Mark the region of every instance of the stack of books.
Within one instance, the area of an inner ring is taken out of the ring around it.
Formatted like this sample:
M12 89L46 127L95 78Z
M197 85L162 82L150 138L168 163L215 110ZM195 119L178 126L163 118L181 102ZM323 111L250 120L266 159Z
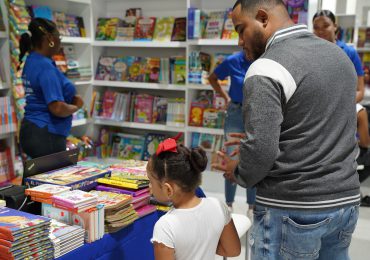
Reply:
M27 213L4 207L0 209L0 259L53 259L53 249L52 244L48 236L50 227L50 219L40 216L38 216Z
M78 165L67 166L67 167L36 175L25 179L25 184L32 187L41 185L42 184L53 184L67 186L71 187L73 189L90 190L97 185L96 179L107 176L110 176L110 171L96 167L93 167Z
M97 206L98 202L97 196L93 194L79 190L73 190L56 195L52 196L52 202L53 206L58 208L67 210L74 213L79 213L95 207Z
M50 232L49 237L52 243L54 251L54 258L57 258L71 251L76 249L84 244L84 240L85 230L78 226L71 226L55 220L51 220Z
M85 231L85 242L90 243L100 239L103 237L105 232L104 227L104 205L98 204L97 206L84 211L79 213L72 214L71 224L81 226Z
M32 197L30 198L34 201L35 201L43 203L52 204L52 196L60 194L70 190L71 188L66 186L62 186L49 184L43 184L38 186L31 188L25 190L25 194Z
M105 217L105 231L109 233L115 232L133 223L138 217L138 216L133 207L131 203L132 197L129 195L110 192L100 191L91 191L89 192L98 196L99 203L104 205Z
M112 172L111 177L100 178L96 181L101 184L105 184L116 187L121 188L126 188L136 190L148 187L149 185L149 180L146 171L127 168L119 165L116 165L110 168L111 172Z

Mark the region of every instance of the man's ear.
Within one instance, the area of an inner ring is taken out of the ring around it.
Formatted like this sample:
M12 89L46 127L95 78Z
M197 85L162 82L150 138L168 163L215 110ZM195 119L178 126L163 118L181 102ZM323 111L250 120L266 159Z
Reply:
M262 9L258 9L258 11L257 11L255 19L260 23L261 23L264 28L266 28L269 20L269 16L266 10Z
M166 182L163 184L163 188L165 193L169 200L170 199L173 197L174 193L174 189L170 183Z

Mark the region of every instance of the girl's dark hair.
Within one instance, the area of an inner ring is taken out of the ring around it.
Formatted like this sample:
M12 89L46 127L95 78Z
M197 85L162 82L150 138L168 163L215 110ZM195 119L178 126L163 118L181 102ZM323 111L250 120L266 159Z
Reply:
M28 30L30 34L27 32L23 33L20 37L19 43L20 49L19 60L19 64L18 69L19 69L24 57L26 53L31 51L34 47L40 47L42 42L43 36L47 34L48 33L52 33L56 31L57 29L56 25L54 22L47 19L41 18L36 18L32 19L28 26Z
M318 17L322 17L320 16L328 17L335 25L336 21L336 17L335 16L331 11L327 10L323 10L316 12L314 16L313 17L312 21L313 21Z
M151 158L149 164L150 169L158 180L161 181L165 179L173 181L185 192L189 192L193 191L200 185L201 179L201 174L206 168L208 160L205 151L201 148L196 148L190 149L186 147L181 144L177 144L177 153L171 152L163 152L158 155L154 154Z

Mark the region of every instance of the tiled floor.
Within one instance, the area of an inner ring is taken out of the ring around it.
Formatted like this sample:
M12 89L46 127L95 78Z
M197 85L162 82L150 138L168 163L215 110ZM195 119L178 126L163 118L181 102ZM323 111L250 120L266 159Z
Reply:
M370 207L360 207L360 215L356 230L353 236L351 245L350 250L350 254L351 260L363 260L370 259L369 254L370 256ZM247 210L247 206L244 197L236 196L233 211L238 214L246 214ZM246 246L245 235L241 241L242 247L242 251L240 257L231 258L227 259L234 260L245 260L245 244ZM205 191L207 196L211 197L215 197L221 200L224 200L224 195L220 193L216 193L210 192ZM365 188L363 191L364 194L369 194L370 189ZM217 255L216 260L222 260L223 258Z

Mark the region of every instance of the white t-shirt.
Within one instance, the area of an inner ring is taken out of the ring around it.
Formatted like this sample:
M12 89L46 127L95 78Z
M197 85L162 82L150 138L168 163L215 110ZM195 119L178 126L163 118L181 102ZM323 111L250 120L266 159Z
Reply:
M218 242L225 225L230 222L231 217L226 204L214 198L202 198L200 204L193 208L187 209L172 209L165 215L160 218L155 225L151 242L155 242L162 243L168 247L175 249L175 256L176 260L214 260L215 258Z

